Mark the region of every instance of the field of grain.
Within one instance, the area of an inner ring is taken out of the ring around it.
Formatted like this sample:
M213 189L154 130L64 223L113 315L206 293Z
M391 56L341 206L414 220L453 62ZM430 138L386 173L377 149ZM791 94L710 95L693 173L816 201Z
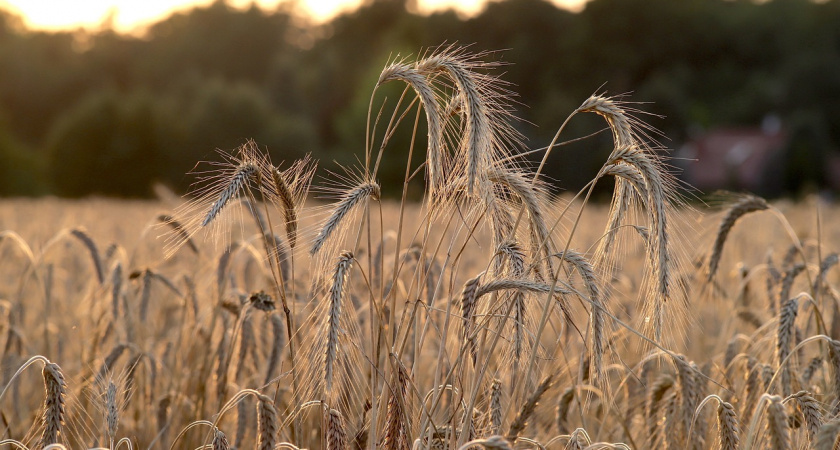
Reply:
M833 449L840 427L840 314L837 301L840 208L813 198L799 204L773 203L746 194L721 196L716 206L685 202L629 104L594 95L572 114L596 113L604 117L615 138L615 148L594 180L616 184L611 204L590 203L587 193L555 195L539 181L538 169L517 165L504 91L477 56L448 49L413 62L398 61L386 67L377 83L406 82L406 97L384 113L372 108L368 142L358 169L328 181L312 177L314 163L307 160L274 165L252 141L194 172L198 183L185 201L161 188L158 201L78 200L7 200L0 203L0 448L166 448L460 449L551 448ZM427 152L423 166L406 168L406 182L425 174L427 190L423 201L381 200L376 165L394 127L415 125L423 117L429 128L408 151Z

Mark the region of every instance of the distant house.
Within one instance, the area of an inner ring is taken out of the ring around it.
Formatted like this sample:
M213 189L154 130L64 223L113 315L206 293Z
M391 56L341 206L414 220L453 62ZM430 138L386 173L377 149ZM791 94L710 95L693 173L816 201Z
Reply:
M721 189L753 192L765 195L778 193L779 183L780 163L784 149L788 142L788 137L776 121L766 121L762 128L720 128L711 130L700 135L688 142L679 150L677 157L683 160L680 165L684 168L683 178L690 184L701 191L707 193Z

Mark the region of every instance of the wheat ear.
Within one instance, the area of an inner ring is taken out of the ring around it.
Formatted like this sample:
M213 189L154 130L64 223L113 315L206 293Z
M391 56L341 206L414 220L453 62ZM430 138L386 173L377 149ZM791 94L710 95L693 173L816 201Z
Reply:
M42 423L44 427L40 443L42 447L58 442L63 435L62 429L64 424L65 412L66 383L61 369L56 363L46 363L42 371L45 387L45 394L44 411L42 417Z
M611 156L609 163L623 162L634 167L639 172L647 189L646 209L648 213L652 239L649 249L652 263L652 270L656 286L652 307L654 332L657 341L661 340L661 336L664 318L664 303L669 301L672 297L671 279L672 275L672 258L670 252L666 209L668 201L666 183L655 159L636 146L626 146L615 149Z
M766 210L770 207L764 199L756 196L747 195L731 206L727 211L720 223L718 229L710 258L709 257L707 280L712 281L717 271L723 248L728 235L735 224L740 218L749 213L759 211Z
M785 303L780 312L777 336L777 355L779 366L781 373L780 381L782 386L784 396L789 396L792 390L791 383L792 383L790 365L784 363L790 354L794 336L794 324L798 310L798 298L792 298Z
M214 437L212 441L211 446L212 450L230 450L230 445L226 436L221 430L215 429L214 433Z
M258 402L257 408L258 416L258 427L257 450L273 450L275 446L277 439L278 430L277 426L278 422L278 417L276 409L271 398L261 394L257 394Z
M401 80L411 86L417 94L425 110L428 129L428 151L427 155L429 180L430 189L433 195L443 187L442 183L444 172L444 154L442 149L443 141L441 114L439 105L433 87L428 81L425 75L416 68L401 62L388 65L379 76L378 86L393 80Z
M324 376L326 391L331 392L333 384L333 380L334 364L336 359L339 330L339 323L341 312L341 304L348 276L353 260L353 256L352 252L344 252L340 256L334 270L332 283L329 293L329 307L327 323L327 345L324 357Z
M568 417L569 408L575 396L575 391L574 387L567 387L560 396L556 410L556 420L559 434L567 434L569 430Z
M348 191L336 205L332 213L318 234L310 251L312 255L316 254L323 247L327 240L335 231L341 223L344 217L348 215L353 209L357 205L368 199L378 200L380 193L380 188L378 184L371 182L365 182Z
M327 450L346 450L346 434L341 414L336 409L330 409L326 414L327 418L326 419L327 425L326 430Z
M833 339L828 342L828 358L831 369L832 376L831 391L834 397L831 412L831 416L837 416L840 411L840 341L839 341Z
M201 223L202 228L209 225L218 215L221 211L239 192L258 171L257 165L251 161L243 161L235 170L229 181L227 186L219 195L218 199L214 202Z
M786 450L790 449L790 437L788 421L788 417L780 396L769 396L769 402L767 406L767 429L770 436L771 445L774 450Z
M96 245L92 238L88 235L84 229L78 228L72 230L71 234L84 244L91 256L97 278L100 284L104 283L104 270L102 261Z
M590 262L581 254L573 250L568 250L557 255L559 258L568 263L578 272L583 280L586 287L589 292L591 304L590 308L591 312L590 316L592 331L591 352L592 363L595 382L600 382L603 378L603 357L606 340L605 321L605 307L598 282L593 268Z
M291 248L295 247L297 239L297 235L298 221L296 208L297 206L294 197L292 189L285 179L284 174L280 172L278 168L274 167L272 171L272 179L278 202L281 206L284 214L286 232L288 241Z
M461 297L461 312L463 323L463 328L464 338L468 345L473 363L475 364L477 356L475 342L471 335L474 323L474 316L477 302L479 285L482 274L479 275L467 281L464 286Z
M112 381L108 381L105 394L105 412L108 437L112 446L116 437L117 431L119 424L119 408L117 402L117 385Z
M734 407L728 402L720 401L718 408L719 446L720 450L738 450L740 441L739 435L740 433L737 417Z
M814 450L834 450L838 438L838 434L840 434L840 419L836 418L822 425L819 430L816 437L816 442L814 446Z
M506 437L507 441L514 441L524 429L533 413L539 401L551 385L553 381L553 375L548 375L538 386L536 390L531 395L523 405L511 425Z
M807 391L800 391L788 397L795 400L798 412L800 413L807 427L808 437L810 442L814 443L822 423L823 418L819 402Z
M495 435L500 433L502 422L501 390L501 380L497 379L494 379L491 385L490 393L489 412L491 429L491 433Z
M473 195L475 185L480 173L492 166L493 156L491 124L484 96L476 82L475 76L465 61L451 53L444 52L419 61L416 68L422 73L430 73L442 70L447 72L456 85L460 94L464 113L466 117L462 140L466 154L467 188L467 195Z
M390 391L385 422L385 428L383 435L382 447L386 450L407 450L409 447L409 428L407 411L405 410L406 402L406 392L408 379L408 375L401 364L396 364L396 371Z

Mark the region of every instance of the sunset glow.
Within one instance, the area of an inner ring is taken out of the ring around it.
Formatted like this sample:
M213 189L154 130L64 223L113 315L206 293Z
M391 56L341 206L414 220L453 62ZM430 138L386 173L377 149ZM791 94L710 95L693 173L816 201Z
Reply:
M122 32L131 32L162 19L175 12L189 9L193 7L211 4L214 0L86 0L75 2L63 0L0 0L0 8L9 10L21 16L26 26L33 29L46 30L70 30L79 28L96 29L108 24ZM362 0L299 0L302 11L317 22L322 22L330 19L336 15L358 7ZM487 0L419 0L419 12L428 13L453 8L463 16L471 16L480 12ZM285 0L228 0L228 3L236 7L246 7L252 4L256 4L265 9L272 9ZM586 0L550 0L556 5L574 10L581 9Z

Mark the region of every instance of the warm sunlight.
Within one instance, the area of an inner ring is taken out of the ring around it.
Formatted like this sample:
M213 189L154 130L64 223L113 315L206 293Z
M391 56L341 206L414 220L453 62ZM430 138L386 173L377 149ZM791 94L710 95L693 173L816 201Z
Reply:
M104 24L111 24L119 31L128 32L158 20L174 12L195 6L211 4L214 0L87 0L75 2L60 0L0 0L0 8L10 10L22 16L25 24L30 28L51 30L74 29L80 27L96 29ZM350 10L358 6L363 0L301 0L300 4L305 12L319 22L327 20L339 13ZM419 9L423 14L454 7L465 16L477 14L487 0L419 0ZM285 0L227 0L233 6L242 7L255 3L264 8L272 8ZM554 4L578 11L586 0L549 0Z

